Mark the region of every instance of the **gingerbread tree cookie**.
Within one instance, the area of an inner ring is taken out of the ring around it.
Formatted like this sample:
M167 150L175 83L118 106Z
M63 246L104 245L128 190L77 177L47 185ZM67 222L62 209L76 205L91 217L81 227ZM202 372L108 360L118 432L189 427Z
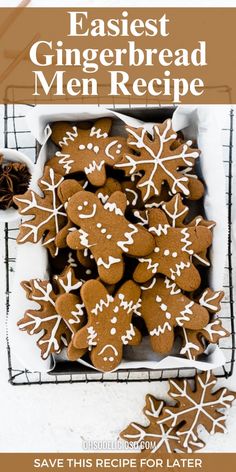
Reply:
M106 203L103 205L97 196L89 192L83 191L73 196L69 201L67 211L70 220L81 229L71 232L67 238L67 244L73 249L80 250L87 248L90 250L96 262L100 278L106 283L111 284L116 283L122 278L124 269L123 253L129 255L137 257L149 254L154 248L154 240L153 236L140 226L132 224L125 218L124 214L127 202L125 195L121 192L117 192L113 193Z
M160 195L163 182L167 182L172 194L180 192L187 196L189 195L188 183L189 181L188 177L179 172L179 168L193 167L195 161L199 155L199 150L190 148L193 142L189 141L173 149L171 145L175 142L177 135L171 128L171 120L167 119L164 123L155 125L153 129L153 140L143 127L139 128L126 127L128 134L129 132L128 143L129 147L134 151L133 154L124 153L122 160L115 166L124 170L127 176L140 171L144 173L137 186L141 191L144 202L155 195Z
M57 190L64 178L56 174L53 169L46 166L42 177L39 181L39 189L43 192L43 196L40 196L30 189L24 194L13 198L20 211L21 216L32 216L32 219L23 222L20 226L20 230L16 241L21 244L28 242L36 243L43 239L43 245L48 248L52 256L57 255L58 249L55 244L55 239L58 232L66 223L67 216L63 205L60 201L57 195Z
M167 353L171 351L174 343L174 328L178 326L193 330L200 330L206 326L209 320L208 311L199 304L186 297L176 285L167 278L158 278L153 280L149 287L143 287L141 302L140 314L144 318L150 337L152 348L155 352L162 353Z
M105 165L114 166L121 158L123 153L128 150L125 137L115 136L108 137L112 124L111 118L102 118L94 122L94 125L86 129L80 127L80 124L73 126L66 122L55 123L52 127L52 132L51 139L60 149L55 156L50 159L48 163L56 172L62 175L66 175L77 172L84 172L87 178L91 184L98 187L104 185L106 178L106 174Z
M71 338L74 333L83 326L85 319L83 305L79 303L79 299L73 312L68 317L63 319L57 311L55 306L57 297L63 293L69 293L77 290L82 286L82 282L77 280L75 277L73 269L70 267L59 276L54 276L52 285L48 280L33 279L29 281L23 281L21 284L24 289L29 300L36 302L40 305L40 309L36 310L31 309L27 311L22 319L18 323L20 330L25 331L31 335L43 333L39 338L37 343L41 351L42 358L46 359L51 353L60 353L63 347L69 345L68 352L72 351L76 353L71 343ZM82 356L86 350L77 351L77 358Z
M210 230L203 226L176 228L171 227L165 213L159 209L153 209L148 212L149 231L155 238L155 248L153 252L146 257L139 258L140 262L136 268L133 276L135 281L142 283L147 281L152 278L155 274L160 273L165 275L177 284L182 289L188 291L192 291L198 288L201 281L200 276L198 271L191 261L194 254L199 254L210 246L212 239L212 235Z
M86 309L88 317L88 323L73 336L73 344L76 349L83 349L88 348L91 352L91 359L94 366L101 371L110 371L115 369L122 360L123 346L129 344L135 345L140 343L141 337L141 333L132 325L132 316L140 296L140 288L132 281L128 281L123 284L113 297L99 280L89 280L82 286L81 293L81 297ZM64 296L64 301L65 305L68 297Z

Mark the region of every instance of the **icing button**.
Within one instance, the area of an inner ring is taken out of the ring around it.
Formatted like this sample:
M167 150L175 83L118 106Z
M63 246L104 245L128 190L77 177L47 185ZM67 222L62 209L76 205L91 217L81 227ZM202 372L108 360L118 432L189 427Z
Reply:
M162 311L166 311L167 309L167 307L163 302L160 307Z

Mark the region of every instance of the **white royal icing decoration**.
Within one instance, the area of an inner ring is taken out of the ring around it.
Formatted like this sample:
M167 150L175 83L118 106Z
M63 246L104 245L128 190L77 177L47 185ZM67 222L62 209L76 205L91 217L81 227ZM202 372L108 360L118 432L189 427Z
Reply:
M112 345L110 344L108 344L104 346L98 354L99 355L105 354L104 353L105 351L110 348L111 349L113 350L114 354L117 358L118 355L118 352L116 348ZM114 360L113 358L112 360Z
M106 296L106 300L102 299L97 303L96 303L95 307L91 310L91 314L92 313L97 316L99 313L100 312L101 314L105 306L107 309L108 307L114 300L112 296L108 294Z
M87 175L92 173L97 170L97 171L101 171L101 170L105 163L105 161L103 160L99 163L93 160L87 167L84 167L84 171L86 174Z
M147 145L145 139L146 131L143 127L140 137L134 130L127 128L128 133L135 139L129 142L130 146L135 146L138 150L142 148L146 150L150 157L149 159L144 159L135 157L135 159L130 155L126 155L125 157L128 162L118 164L118 167L123 168L130 168L129 174L134 174L137 170L137 166L143 165L145 166L148 164L152 165L152 170L150 176L141 184L139 184L139 188L146 187L146 192L144 196L144 201L150 197L151 189L154 195L159 195L159 191L154 182L154 177L159 166L169 178L172 182L171 190L173 194L177 193L180 189L185 195L189 195L189 191L184 184L188 182L188 177L181 174L176 178L176 174L169 170L166 165L170 161L174 161L180 159L182 159L185 165L191 167L194 165L187 159L190 158L196 159L199 155L197 151L189 150L188 152L188 143L183 145L179 154L162 157L163 149L165 143L176 138L176 133L171 134L171 136L166 137L168 132L171 128L171 121L169 118L161 135L158 125L154 127L160 141L157 154L154 151L151 147Z
M132 236L138 232L138 230L133 224L129 223L128 226L131 230L130 232L125 232L124 237L127 239L123 241L118 241L117 244L124 252L128 252L128 248L125 246L130 245L132 245L134 241Z
M188 382L186 379L178 383L173 380L170 380L171 387L174 387L174 392L172 389L171 397L179 401L183 404L183 408L173 410L166 405L164 419L158 420L158 424L167 422L173 427L178 425L189 417L188 413L190 413L192 420L188 421L185 426L182 427L178 434L181 439L181 442L187 453L193 452L193 445L197 445L198 436L196 430L203 423L199 422L206 416L208 423L211 427L208 433L213 434L217 431L226 432L226 427L223 422L226 418L226 417L222 410L224 410L230 407L230 403L234 400L234 396L225 388L219 391L219 395L215 395L211 394L210 399L208 395L212 390L216 383L216 379L211 377L211 371L207 371L203 376L199 375L196 378L196 382L198 382L197 391L201 391L201 397L199 402L193 395L189 395ZM220 412L214 417L216 411ZM201 442L201 448L203 445Z
M113 160L114 160L114 158L110 152L111 148L114 146L118 147L117 148L115 152L117 153L115 154L120 154L121 152L122 145L120 144L117 145L118 141L116 140L113 141L106 146L105 151L105 155L109 158Z
M168 224L163 225L159 223L157 227L150 227L148 231L154 233L155 233L155 235L159 237L159 236L163 235L161 234L167 235L168 231L170 227L170 225Z
M57 151L56 154L56 156L60 158L58 161L61 166L65 169L65 174L68 174L70 171L72 167L72 166L70 165L74 163L74 159L72 159L70 154L66 154L61 152L62 151Z
M207 299L208 290L206 290L202 295L199 301L199 304L204 307L213 311L218 311L218 307L210 303L211 301L215 300L219 297L220 293L219 291L214 293L210 298L210 295Z
M154 274L157 272L159 265L159 263L158 262L154 263L151 258L138 258L139 262L144 263L148 264L147 265L146 269L151 271L153 275Z
M117 215L123 216L123 212L121 210L116 204L115 202L106 202L104 206L104 209L110 212L114 212Z
M162 326L160 325L152 330L151 330L149 334L152 336L159 336L165 333L165 331L172 331L172 328L169 322L166 321Z
M111 256L108 256L108 262L104 262L106 261L101 257L98 258L97 263L98 266L102 266L106 269L108 269L112 266L111 265L121 262L121 259L119 258L115 258Z
M188 268L192 267L191 266L190 262L185 263L182 261L181 260L180 264L176 264L175 267L175 269L170 268L171 275L171 279L174 280L176 279L176 276L181 276L181 272L185 269Z
M79 216L80 219L84 219L93 218L95 216L97 208L97 205L95 204L93 204L93 209L91 213L90 214L86 214L80 213ZM79 206L78 209L80 211L84 208L81 206ZM86 206L85 203L87 202L84 202L84 206Z
M126 331L125 335L121 336L122 343L125 345L127 345L129 341L131 341L134 336L135 336L135 332L134 327L132 323L130 323L130 329L126 330Z
M105 132L102 133L101 129L99 128L95 128L97 127L93 126L90 131L90 135L91 137L96 136L97 139L103 138L107 138L108 136L109 135Z
M73 132L67 131L66 134L60 142L58 143L60 147L68 146L69 145L69 141L73 141L72 142L78 137L78 130L76 126L72 126Z
M41 204L37 204L35 195L32 190L30 193L31 200L24 198L17 198L18 201L27 204L25 208L21 210L21 214L23 214L29 210L38 209L42 210L46 214L45 219L38 224L34 226L34 218L31 225L31 220L26 220L28 221L22 223L22 228L27 228L29 231L24 234L18 242L24 243L32 234L34 243L38 242L38 232L42 226L46 225L52 220L55 227L55 234L59 233L59 220L60 216L67 216L64 210L64 206L57 201L57 189L64 179L63 177L55 184L55 175L54 170L50 167L49 174L50 182L41 179L41 184L44 185L46 191L51 193L51 207L43 206L43 199ZM55 237L47 240L43 245L47 245L54 241ZM55 254L56 256L58 253L58 249L57 247Z
M91 326L87 328L88 333L87 340L88 344L90 347L98 345L97 344L96 340L97 334L95 330L93 327L94 326Z
M169 217L171 219L171 223L172 227L176 227L176 222L178 218L179 218L189 211L187 207L186 207L178 213L178 197L179 199L181 198L179 194L175 200L174 207L174 212L172 213L170 213L166 207L166 203L164 203L162 204L162 208Z
M190 237L190 235L188 231L188 228L184 227L186 228L181 229L181 234L185 237L181 238L181 242L184 243L184 246L180 249L184 252L186 252L191 255L193 254L193 250L189 249L189 245L190 247L192 244L191 240L189 239Z

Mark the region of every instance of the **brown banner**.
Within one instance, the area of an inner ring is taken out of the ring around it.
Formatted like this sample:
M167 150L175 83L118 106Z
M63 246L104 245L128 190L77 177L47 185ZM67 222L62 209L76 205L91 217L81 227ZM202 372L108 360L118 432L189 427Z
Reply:
M140 104L151 103L236 103L236 56L234 52L236 23L236 8L132 8L128 9L112 8L63 9L59 8L12 9L0 8L0 102L53 103L136 103Z
M90 470L93 472L100 471L105 471L109 472L120 471L129 472L132 470L136 470L145 472L149 471L176 472L196 471L209 472L220 472L227 469L227 472L234 472L236 469L236 454L227 454L213 453L199 455L194 454L190 455L181 454L155 455L144 456L140 454L132 454L128 453L120 454L96 453L87 454L83 453L73 454L30 454L22 453L8 454L2 453L0 456L0 469L3 471L18 471L31 472L39 470L43 471L46 470L49 472L56 471L68 472L73 470L83 472Z

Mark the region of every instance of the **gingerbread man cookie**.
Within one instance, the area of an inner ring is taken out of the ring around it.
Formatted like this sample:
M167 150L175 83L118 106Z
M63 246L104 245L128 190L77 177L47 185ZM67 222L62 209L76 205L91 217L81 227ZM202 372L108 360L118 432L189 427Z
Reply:
M96 368L102 371L110 371L115 369L121 363L123 351L123 346L128 344L133 345L139 344L141 340L141 334L132 323L132 316L139 299L141 290L133 281L128 281L123 284L113 297L99 280L89 280L83 286L81 290L81 296L87 312L88 318L87 324L73 336L73 344L76 349L83 349L88 348L90 352L91 361ZM63 301L66 305L66 294Z
M104 206L97 196L89 192L83 191L73 196L70 200L68 204L67 210L70 220L80 228L76 231L72 231L67 237L67 242L70 248L77 250L87 248L90 250L96 262L100 278L106 283L111 284L116 283L122 279L124 269L123 254L138 257L147 255L154 250L154 238L148 231L137 225L132 224L125 218L124 214L127 202L125 195L121 192L117 192L113 193Z
M192 220L187 223L185 222L189 212L189 208L183 204L181 194L177 194L168 202L162 203L161 208L165 213L171 226L174 227L185 227L204 226L211 230L215 227L215 222L210 220L205 220L201 215L196 217ZM209 267L210 263L207 257L207 248L205 250L197 254L196 252L193 256L194 263Z
M199 273L197 269L192 262L192 258L195 253L199 253L209 247L212 241L212 236L211 232L208 228L201 226L192 227L174 228L170 226L167 218L162 210L158 209L153 209L148 212L149 232L155 236L155 248L153 252L146 257L140 258L140 262L134 272L134 280L141 283L145 282L152 278L155 274L160 273L165 275L177 284L182 289L188 291L192 291L198 288L201 281Z
M109 137L109 133L112 125L112 120L109 118L101 118L94 123L89 129L81 129L80 124L73 126L70 123L64 122L55 123L52 127L52 133L51 138L56 145L60 147L60 151L57 152L55 156L50 159L48 163L56 172L62 175L66 175L77 172L84 172L90 183L96 187L103 186L106 180L106 165L113 167L121 158L123 153L127 151L126 137L114 136Z
M150 286L143 287L140 312L144 319L149 333L152 347L155 352L162 353L167 353L171 351L174 343L174 328L178 326L193 330L200 330L206 326L209 320L208 311L199 304L186 297L176 285L167 278L154 278Z
M177 135L171 127L171 120L167 119L164 123L155 125L153 129L153 140L143 127L139 128L126 127L128 134L129 132L128 144L133 153L124 153L121 161L115 167L125 170L125 175L131 175L140 171L144 173L137 186L142 191L142 197L144 202L155 195L160 195L163 182L167 182L172 194L180 192L189 197L190 192L188 188L189 179L179 171L179 168L185 169L187 167L192 168L196 160L199 156L199 149L191 149L192 141L188 141L172 150L172 144L175 142Z

